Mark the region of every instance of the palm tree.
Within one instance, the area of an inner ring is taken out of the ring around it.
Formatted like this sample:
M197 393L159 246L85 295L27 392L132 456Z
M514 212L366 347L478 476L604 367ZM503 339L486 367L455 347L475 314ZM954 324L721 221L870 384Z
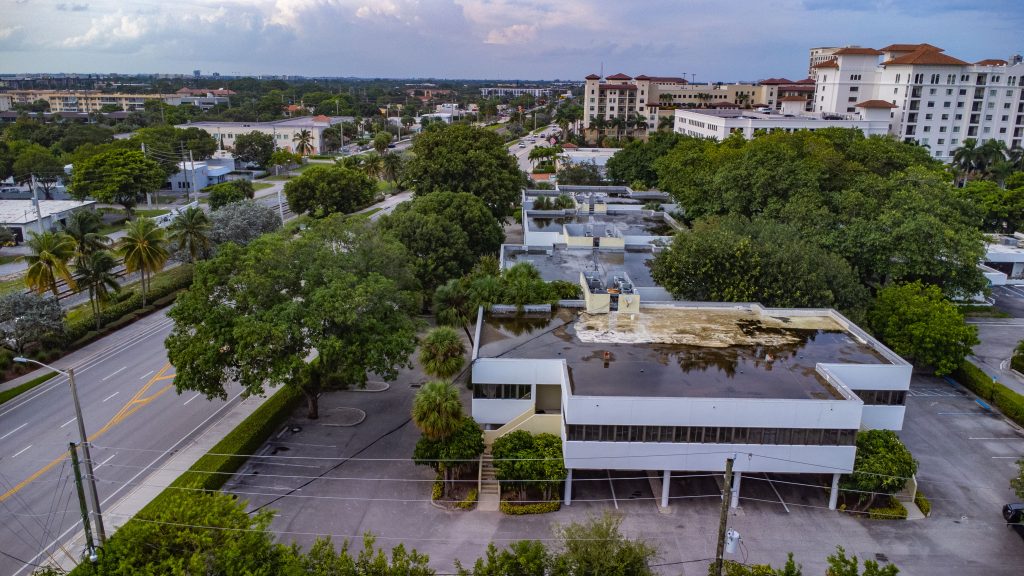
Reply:
M451 435L456 429L459 421L463 416L463 410L458 391L452 384L442 381L431 381L424 385L415 396L411 413L412 419L415 424L427 438L434 440L441 440Z
M434 312L440 325L456 328L462 328L465 332L471 343L474 343L469 327L474 321L477 308L471 300L466 283L458 279L453 279L438 287L434 294Z
M674 126L674 117L670 116L661 116L658 121L658 130L660 131L665 129L672 130Z
M113 271L119 265L113 255L108 250L98 250L88 254L79 256L75 266L75 278L79 286L87 289L97 330L101 329L101 313L102 305L110 300L111 293L120 291L120 286Z
M296 152L301 155L307 155L312 154L314 150L312 133L308 129L304 129L294 136L293 140L296 146Z
M175 244L178 250L188 250L190 262L194 263L199 255L205 254L212 244L208 235L211 227L211 223L205 212L200 207L191 207L178 215L168 227L170 241Z
M74 240L76 247L76 254L80 256L89 254L93 252L106 249L110 242L109 238L99 232L102 226L102 219L97 212L80 210L72 213L62 227L62 231Z
M987 167L987 174L991 179L997 183L999 187L1005 189L1006 185L1006 180L1015 170L1014 166L1011 162L1004 160L997 160Z
M380 178L384 170L384 166L383 157L378 154L365 154L360 166L364 173L373 178Z
M977 139L969 138L964 140L962 145L955 150L953 156L953 163L957 165L964 173L969 174L974 171L976 162L980 156L980 152L977 143Z
M119 242L119 252L123 259L128 275L138 271L141 276L141 284L144 308L146 305L146 296L149 289L149 277L154 273L162 269L170 254L165 247L165 231L157 226L153 220L148 218L139 218L128 224L126 229L127 233Z
M1005 162L1008 151L1004 142L1000 140L993 139L989 139L982 144L978 149L979 153L979 157L976 161L977 169L983 173L987 173L992 165L1001 162Z
M1024 170L1024 148L1017 146L1015 146L1007 152L1007 160L1015 170Z
M536 146L531 149L528 155L528 159L531 163L531 166L535 166L537 160L540 160L548 157L547 147L541 146Z
M397 188L402 172L403 162L401 158L398 154L387 154L382 157L382 166L381 175L383 179L392 183Z
M68 263L75 254L75 241L68 235L62 232L47 231L42 233L30 232L30 239L25 243L31 252L27 255L22 257L29 265L25 277L26 286L40 294L48 291L52 292L55 297L59 297L58 280L64 280L71 289L75 288L74 277L68 267Z
M608 127L608 121L602 116L591 117L590 128L594 129L597 134L597 141L599 145L603 137L604 130Z
M626 127L626 121L623 116L619 115L611 119L610 123L611 127L615 129L615 138L617 142L621 137L621 130Z
M424 372L432 376L440 378L450 378L458 373L462 368L465 362L466 347L454 329L442 326L431 331L422 341L419 359L423 367Z

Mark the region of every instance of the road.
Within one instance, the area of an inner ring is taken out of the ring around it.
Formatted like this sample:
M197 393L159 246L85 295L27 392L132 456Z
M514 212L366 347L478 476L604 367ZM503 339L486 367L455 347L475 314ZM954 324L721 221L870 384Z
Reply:
M158 312L89 347L92 354L73 362L86 428L95 447L93 453L101 505L106 508L125 495L172 451L217 419L236 401L241 388L229 388L229 401L209 400L192 392L179 396L173 389L174 368L169 365L163 343L173 324L163 312ZM80 529L80 517L67 454L68 443L79 439L66 378L58 377L0 407L0 547L0 574L28 574L31 568L19 560L37 563L55 550L54 540L61 541Z
M540 138L538 133L536 137L536 143L529 143L530 136L511 142L508 146L509 153L517 159L520 169L529 174L532 172L533 166L528 157L530 151L537 146L547 146L548 144L545 139ZM543 132L550 135L557 133L560 129L547 127ZM519 147L520 143L526 144L524 148Z

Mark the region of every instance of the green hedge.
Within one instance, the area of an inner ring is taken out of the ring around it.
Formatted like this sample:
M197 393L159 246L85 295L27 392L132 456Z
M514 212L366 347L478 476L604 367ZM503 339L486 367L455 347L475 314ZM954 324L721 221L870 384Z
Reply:
M473 508L477 501L478 497L478 492L476 488L472 488L464 499L456 504L457 507L464 510L469 510Z
M0 404L2 404L25 392L26 392L56 376L58 372L52 372L36 378L25 383L0 393Z
M1024 425L1024 396L996 382L976 366L968 361L964 361L961 366L953 375L958 381L981 398L993 404L1006 416L1018 424Z
M142 295L134 288L124 290L115 297L115 301L101 310L102 329L95 331L95 318L91 309L70 321L66 322L65 329L66 342L70 344L67 349L74 349L86 344L103 334L108 333L134 321L141 316L154 310L159 306L164 306L174 301L178 292L191 286L193 275L192 265L185 264L154 275L151 281L151 287L147 296L147 307L142 307Z
M890 502L888 507L882 507L880 506L869 509L868 516L870 519L883 520L897 520L901 519L905 520L907 517L907 511L903 504L898 501L894 498L890 498Z
M547 502L543 502L523 504L514 504L503 500L500 503L500 511L509 515L517 515L540 514L555 512L560 510L561 502L558 500Z
M432 485L432 491L431 498L433 501L437 501L443 497L444 489L444 485L442 480L439 478L434 481Z
M914 502L920 510L926 517L930 515L931 506L930 502L920 490L918 490L915 495Z

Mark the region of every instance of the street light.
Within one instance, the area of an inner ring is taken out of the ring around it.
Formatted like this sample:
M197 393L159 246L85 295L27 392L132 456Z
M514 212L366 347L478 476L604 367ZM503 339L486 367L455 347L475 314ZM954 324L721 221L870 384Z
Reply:
M15 357L12 361L20 363L32 363L54 371L67 377L68 379L74 407L85 464L89 481L93 511L94 520L100 545L105 545L105 531L103 526L99 500L95 482L95 476L88 442L76 387L73 368L69 368L65 371L32 359L24 357ZM90 550L90 554L95 552Z

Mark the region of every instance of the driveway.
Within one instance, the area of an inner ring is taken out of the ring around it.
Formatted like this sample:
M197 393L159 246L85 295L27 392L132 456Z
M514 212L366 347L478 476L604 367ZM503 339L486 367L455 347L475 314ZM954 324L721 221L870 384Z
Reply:
M1010 368L1010 360L1017 345L1024 337L1024 318L979 318L968 319L968 323L977 327L980 344L975 346L970 360L987 374L1020 394L1024 394L1024 378Z

